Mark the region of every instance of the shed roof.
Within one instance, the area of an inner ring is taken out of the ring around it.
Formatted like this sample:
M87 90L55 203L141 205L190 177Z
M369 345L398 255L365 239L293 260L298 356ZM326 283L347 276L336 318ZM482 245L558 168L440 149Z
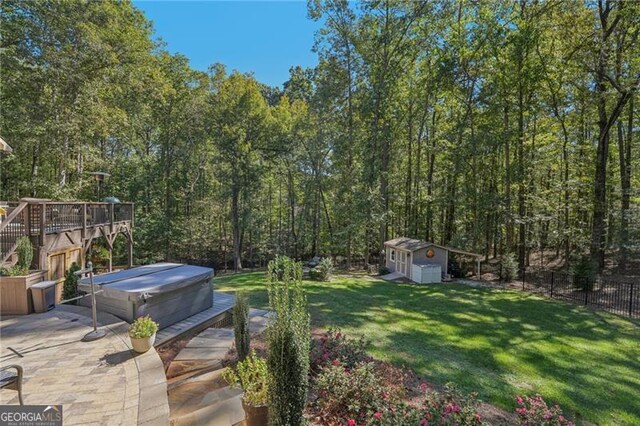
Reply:
M484 256L476 253L469 252L459 249L447 246L440 245L434 243L416 239L412 239L404 237L400 237L385 242L384 244L390 246L406 250L413 251L419 250L427 247L434 246L442 249L451 252L474 257L479 258Z
M415 251L420 249L425 248L431 244L421 240L413 239L404 237L400 237L385 242L384 244L387 245L406 250Z

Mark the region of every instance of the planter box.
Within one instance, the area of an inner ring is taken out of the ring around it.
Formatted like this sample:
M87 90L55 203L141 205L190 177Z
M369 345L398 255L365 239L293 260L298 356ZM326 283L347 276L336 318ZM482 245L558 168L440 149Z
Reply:
M26 315L34 312L30 288L33 285L46 279L46 270L42 271L34 271L25 276L0 277L0 315Z

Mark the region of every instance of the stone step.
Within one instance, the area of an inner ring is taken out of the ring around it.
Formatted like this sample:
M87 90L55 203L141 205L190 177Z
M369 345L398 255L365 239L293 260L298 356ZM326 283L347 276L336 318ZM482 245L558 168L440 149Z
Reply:
M186 398L185 402L179 407L171 406L171 415L170 424L176 426L227 426L236 424L242 422L245 417L241 399L242 393L241 389L231 388L227 386L195 397L189 397L189 393L185 391L184 395ZM170 394L170 404L172 403Z
M183 384L204 381L212 381L218 383L218 382L223 384L220 387L226 386L228 384L222 379L222 375L226 368L221 368L213 370L205 371L199 370L188 373L171 379L167 381L168 391L176 388Z

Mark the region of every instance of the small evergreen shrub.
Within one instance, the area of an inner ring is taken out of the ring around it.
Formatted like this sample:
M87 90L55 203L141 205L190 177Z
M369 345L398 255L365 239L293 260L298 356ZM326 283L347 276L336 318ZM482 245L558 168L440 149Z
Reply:
M152 320L149 315L137 318L131 325L129 329L129 336L133 338L146 338L150 337L158 331L158 324Z
M316 269L317 273L317 280L322 281L330 281L332 277L334 271L334 267L332 259L328 257L324 257L320 262Z
M319 280L319 273L317 269L315 268L311 268L308 273L309 275L309 279L314 280Z
M271 378L268 391L269 409L269 424L277 426L296 426L304 423L303 413L307 398L310 343L310 319L304 294L302 288L302 264L285 257L277 256L268 266L268 290L270 306L276 317L267 328L268 353L267 364Z
M0 271L0 275L13 276L21 276L28 275L33 258L33 246L28 236L23 236L18 238L15 250L18 258L18 260L16 264L10 267L4 268Z
M582 256L572 268L573 282L574 287L578 288L584 291L592 291L594 286L596 271L592 259L588 256Z
M513 253L508 253L502 256L500 267L500 280L506 282L510 282L516 279L518 274L518 266L517 262Z
M562 411L557 404L549 408L546 403L539 394L534 397L522 397L518 396L516 399L517 406L516 413L522 426L573 426L573 423L565 418Z
M74 273L81 269L77 263L73 262L65 275L65 278L63 286L63 300L72 299L78 295L77 285L80 278Z
M246 404L256 407L266 405L268 400L267 394L268 388L269 377L267 364L264 359L258 357L253 350L244 360L239 362L234 369L228 368L223 372L223 377L231 387L240 386L244 392L243 398Z
M250 348L249 312L249 305L247 296L245 292L238 292L236 295L236 302L233 311L233 318L235 341L238 359L239 361L243 361L248 356Z
M380 266L378 270L378 274L381 275L386 275L390 273L391 272L390 269L385 266Z

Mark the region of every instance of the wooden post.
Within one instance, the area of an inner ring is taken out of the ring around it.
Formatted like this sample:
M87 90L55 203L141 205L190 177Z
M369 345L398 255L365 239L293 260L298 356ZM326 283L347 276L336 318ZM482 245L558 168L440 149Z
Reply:
M480 260L481 259L477 258L477 276L478 280L481 280L481 273Z
M83 243L86 238L87 224L87 204L83 202L82 207L82 237Z
M46 240L46 203L39 203L40 211L40 229L38 237L38 266L40 270L49 269L47 263L47 251L45 246ZM47 276L48 279L51 278L50 272Z

